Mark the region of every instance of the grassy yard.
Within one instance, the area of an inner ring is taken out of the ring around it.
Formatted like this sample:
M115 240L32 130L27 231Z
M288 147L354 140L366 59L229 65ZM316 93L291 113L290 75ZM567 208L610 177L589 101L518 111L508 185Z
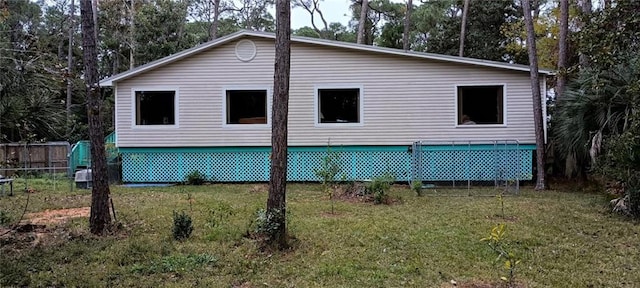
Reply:
M515 277L528 287L637 287L640 283L640 237L637 223L606 213L604 196L577 191L552 191L540 193L524 188L519 196L505 197L504 204L506 217L500 217L500 206L496 197L466 197L467 191L439 190L437 196L418 197L405 186L393 186L391 194L402 200L392 205L377 205L354 201L336 201L336 214L330 214L331 203L318 184L290 184L288 191L289 228L294 237L292 250L281 253L260 252L258 243L243 236L258 209L266 204L266 186L251 184L236 185L217 184L201 186L178 186L162 188L126 188L113 185L112 192L118 218L124 225L121 232L109 237L99 238L88 235L87 218L74 219L56 228L49 226L37 245L24 241L34 238L0 237L0 286L157 286L180 287L193 286L216 287L451 287L450 281L496 283L505 273L501 263L494 263L496 256L481 239L499 222L507 225L506 237L512 251L523 261ZM90 206L90 192L82 190L69 191L69 184L61 182L54 187L51 180L32 180L30 184L36 191L30 194L28 212ZM195 229L191 238L183 242L174 241L171 235L173 210L188 212L193 218ZM20 191L17 196L0 198L0 209L16 220L21 213L27 196ZM493 189L484 188L487 195L496 194ZM25 187L19 181L15 187Z

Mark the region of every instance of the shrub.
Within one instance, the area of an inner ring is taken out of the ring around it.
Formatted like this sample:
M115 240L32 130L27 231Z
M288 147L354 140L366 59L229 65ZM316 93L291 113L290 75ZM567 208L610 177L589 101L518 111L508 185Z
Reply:
M499 279L506 282L507 287L514 287L515 283L515 275L517 266L519 265L521 261L516 259L515 254L510 250L505 242L505 233L506 229L504 224L500 224L492 228L490 235L486 237L481 239L481 241L486 242L491 249L493 251L498 255L495 261L502 259L504 259L504 267L508 272L507 276L504 276Z
M217 202L209 211L209 216L207 220L207 226L214 229L220 227L224 223L225 223L227 219L235 214L233 207L229 204L225 202Z
M4 211L5 210L0 210L0 225L4 225L9 224L12 220L12 219L8 212Z
M334 196L337 186L336 181L337 183L339 176L344 182L346 175L340 171L342 170L340 163L338 153L332 151L329 140L327 147L327 155L322 158L321 164L319 168L314 169L315 176L319 178L321 182L323 190L328 196L331 202L331 213L334 214Z
M388 174L376 177L368 184L367 189L368 193L373 195L373 200L375 204L382 204L388 202L388 191L390 190L391 186L395 179L392 175Z
M188 185L201 185L205 183L206 181L206 176L198 170L193 170L195 171L190 172L186 177L185 183Z
M173 231L172 229L174 239L180 241L189 238L193 230L193 225L191 216L184 212L178 213L174 211L173 214Z
M417 197L418 196L422 196L423 194L422 188L423 184L422 181L417 180L413 180L411 183L411 189L416 192Z

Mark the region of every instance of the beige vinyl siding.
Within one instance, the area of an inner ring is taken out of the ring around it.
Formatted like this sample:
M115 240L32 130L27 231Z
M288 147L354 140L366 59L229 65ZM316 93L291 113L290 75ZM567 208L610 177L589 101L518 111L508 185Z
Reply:
M308 44L297 43L292 45L289 123L289 144L295 146L323 146L330 137L332 145L408 145L414 140L442 141L517 140L523 143L535 143L529 73L524 72L376 53L351 50ZM256 42L257 53L254 59L248 62L237 60L235 52L237 40L117 83L117 145L123 147L253 146L270 146L270 127L245 128L223 127L223 88L228 87L273 87L274 41L257 38L249 38ZM456 85L506 85L506 127L456 127ZM362 117L363 125L344 127L316 127L314 105L315 86L327 87L333 84L343 87L346 83L362 89L363 112ZM150 86L166 86L179 88L179 122L176 128L159 128L133 127L132 89Z

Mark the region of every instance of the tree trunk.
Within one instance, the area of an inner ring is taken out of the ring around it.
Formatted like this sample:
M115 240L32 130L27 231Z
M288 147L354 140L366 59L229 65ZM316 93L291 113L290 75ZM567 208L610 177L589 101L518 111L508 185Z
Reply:
M135 17L136 13L135 6L135 0L131 0L130 5L130 33L129 38L130 36L129 43L130 48L129 55L129 69L133 69L135 66L135 49L136 45L135 28Z
M276 24L274 86L272 113L272 151L268 199L267 204L267 215L268 227L275 228L269 238L269 244L279 249L287 248L286 209L286 190L288 131L287 132L288 111L290 68L290 40L291 36L290 21L290 0L276 0Z
M81 0L81 2L88 1L92 2L91 3L91 4L92 14L93 12L92 18L94 25L94 33L95 43L98 43L98 37L99 33L98 26L98 1L100 0Z
M403 47L404 51L408 51L410 49L410 45L409 40L410 42L411 24L411 16L413 7L412 0L407 0L407 3L405 19L404 23L403 42Z
M587 24L588 19L590 19L592 11L592 5L591 0L581 0L581 3L579 4L581 12L581 20L582 20L580 24L581 29L585 27ZM585 68L589 66L589 59L587 55L581 52L580 54L579 52L579 63L582 68Z
M111 220L109 208L109 202L110 192L108 184L104 140L104 134L101 115L102 107L102 101L98 79L97 64L97 54L95 32L96 28L93 19L92 1L80 1L82 28L83 51L84 73L84 78L86 86L87 100L87 111L91 149L92 186L92 193L90 219L90 231L94 234L101 235L105 233L111 224Z
M562 98L565 88L567 76L567 54L568 28L569 6L568 0L560 0L559 38L558 59L558 69L556 89L556 101Z
M545 163L546 163L542 111L542 101L540 87L536 43L536 39L531 11L531 5L530 0L522 0L522 4L527 34L527 40L526 44L528 48L531 83L533 102L533 109L535 130L536 142L537 178L535 190L546 190Z
M357 43L360 44L364 44L365 38L365 33L366 29L365 28L368 16L368 12L369 6L368 0L362 0L360 17L359 21L357 39Z
M67 133L69 133L69 127L70 127L72 112L71 114L72 100L72 93L73 55L73 46L74 30L75 26L74 23L75 9L74 0L71 0L70 7L69 19L68 42L69 48L68 46L67 63L68 64L67 71L67 76L66 107L67 129Z
M459 48L459 56L462 57L464 56L464 46L466 30L466 25L467 21L468 11L470 3L470 0L465 0L463 8L463 12L462 16L461 27L460 39Z
M218 29L219 23L220 7L220 0L214 0L214 13L209 35L209 40L213 40L217 38Z

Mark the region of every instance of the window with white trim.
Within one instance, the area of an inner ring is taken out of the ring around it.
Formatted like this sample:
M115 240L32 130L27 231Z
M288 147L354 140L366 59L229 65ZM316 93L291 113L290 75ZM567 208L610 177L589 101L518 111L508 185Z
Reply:
M317 123L323 124L336 123L350 124L357 123L362 123L361 106L362 105L361 92L361 88L317 88Z
M171 90L163 91L135 91L135 125L176 125L175 104L176 91Z
M226 124L267 124L267 114L268 109L267 104L267 90L226 90Z
M474 85L472 86L457 86L457 113L458 117L457 122L458 125L471 125L504 124L504 85Z

